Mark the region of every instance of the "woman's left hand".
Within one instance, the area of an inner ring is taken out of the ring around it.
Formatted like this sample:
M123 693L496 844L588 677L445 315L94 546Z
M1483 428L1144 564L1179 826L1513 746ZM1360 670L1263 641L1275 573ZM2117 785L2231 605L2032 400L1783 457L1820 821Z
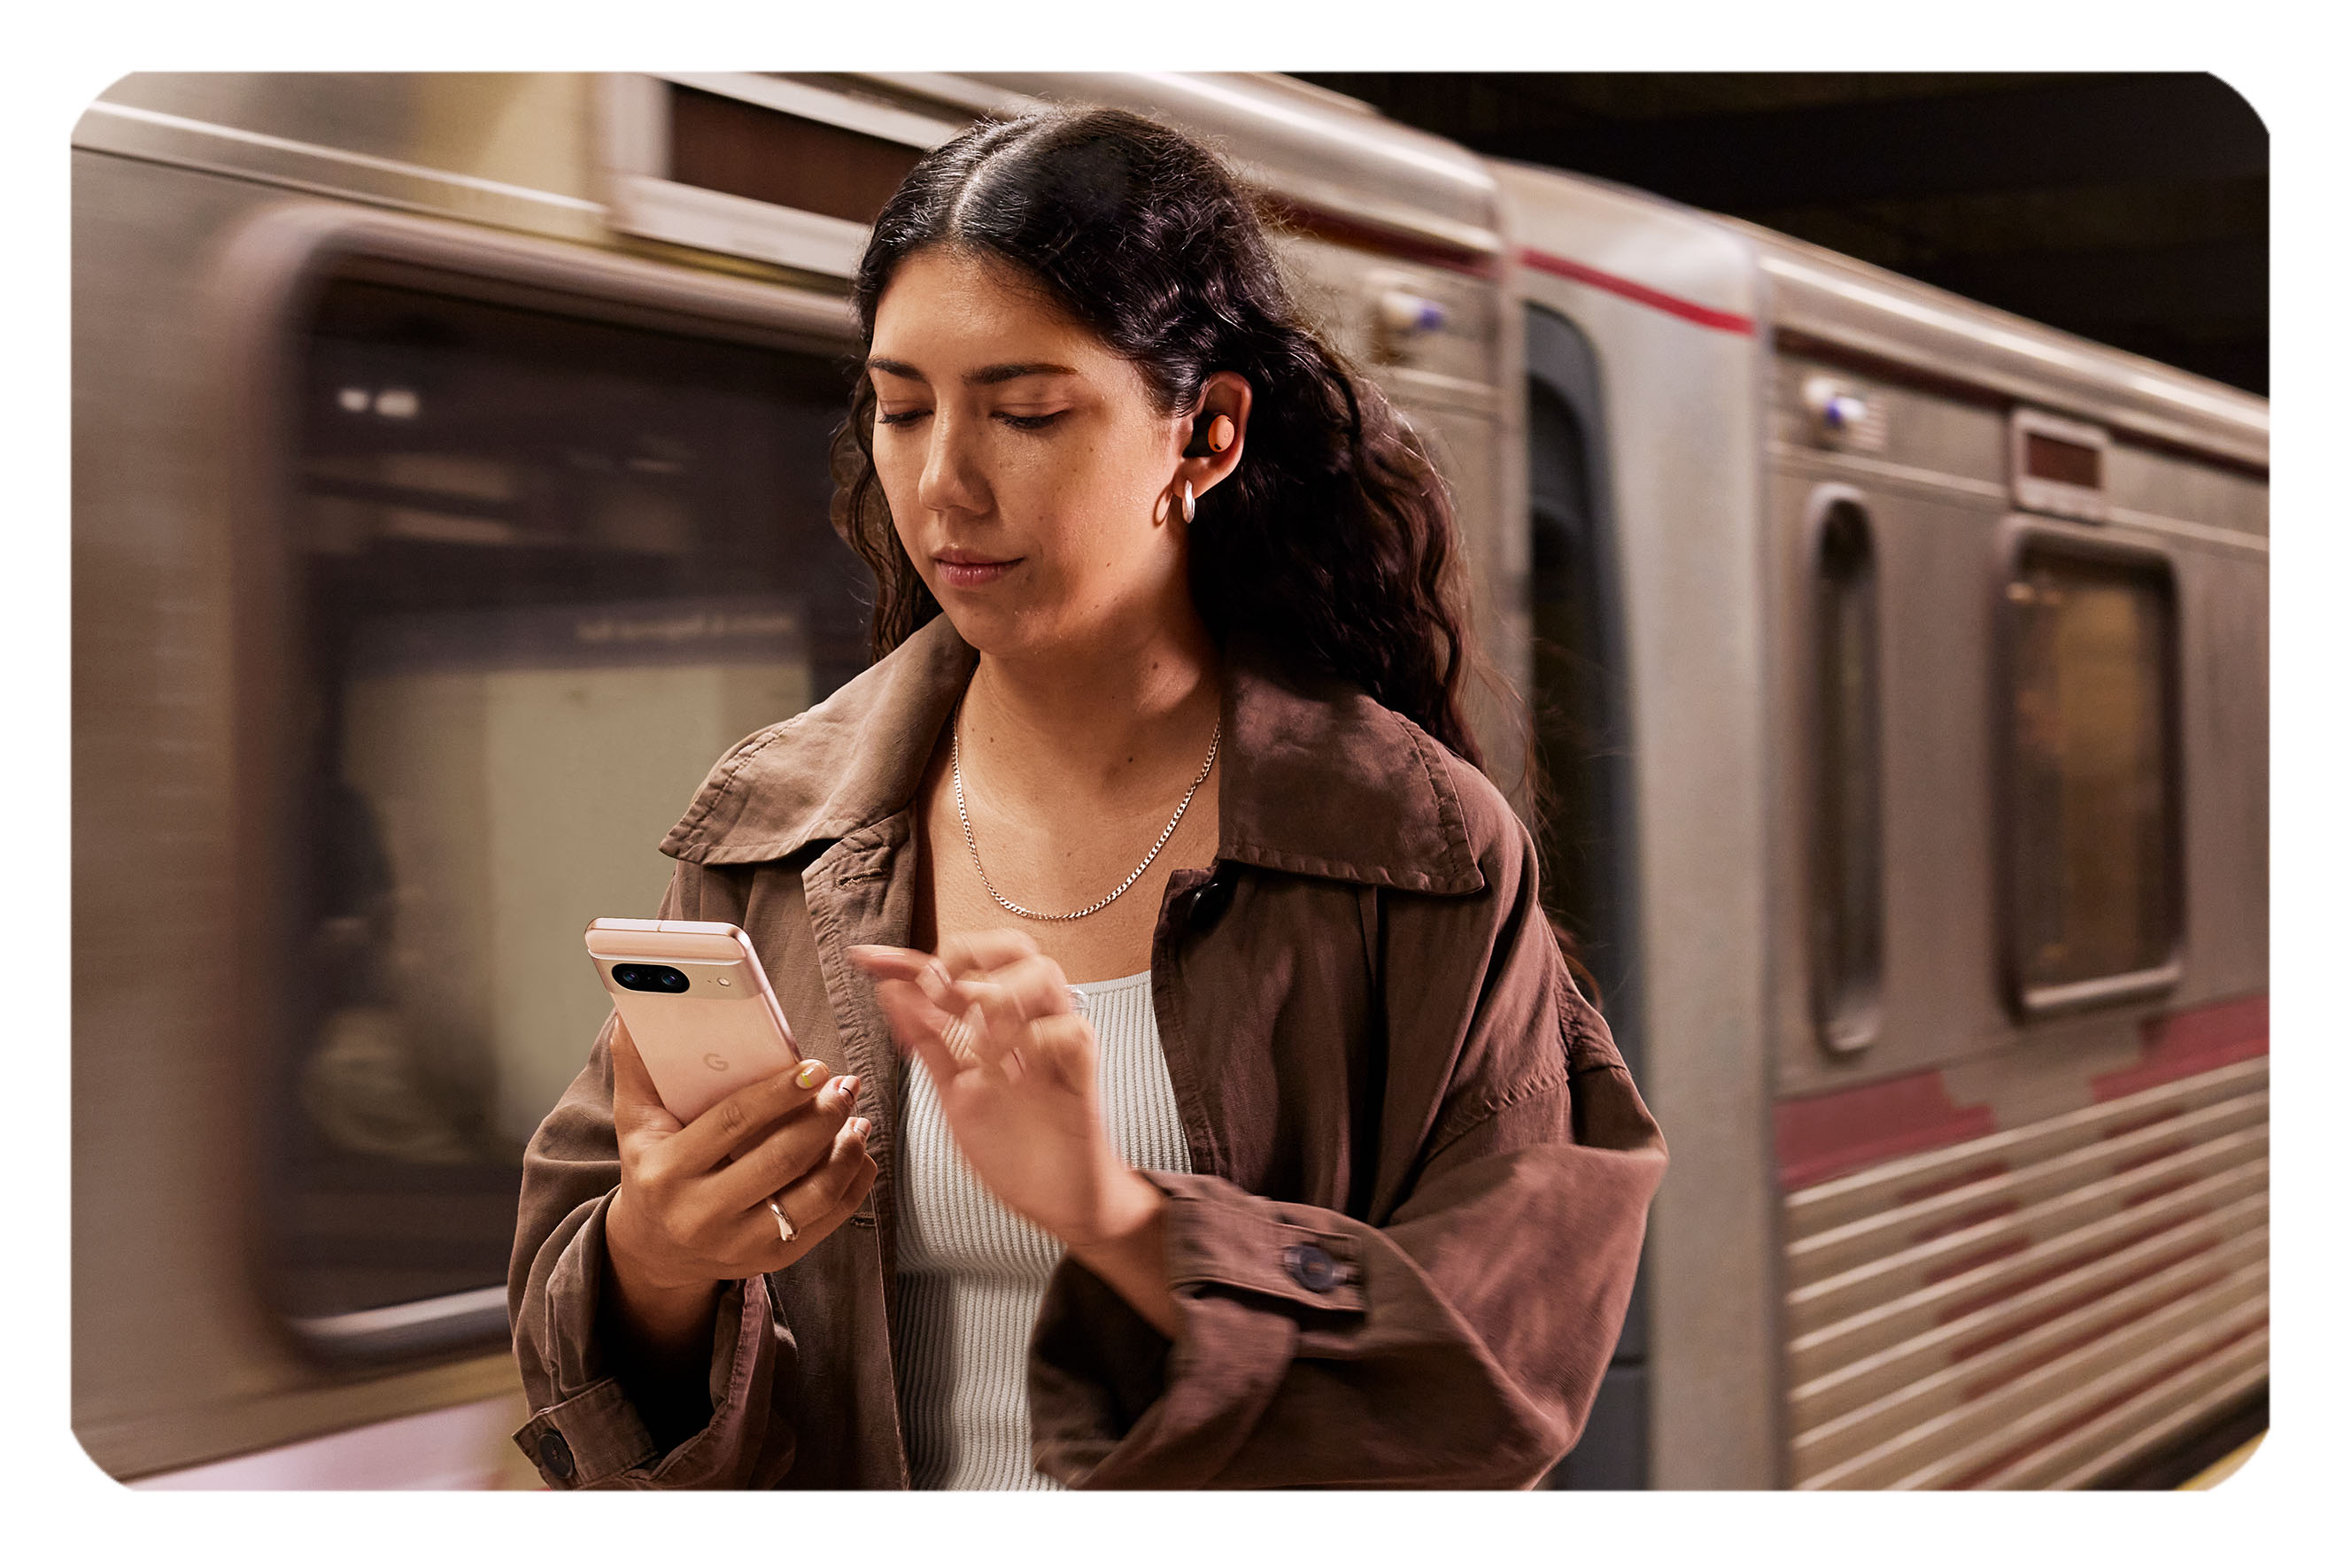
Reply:
M1096 1039L1091 1024L1076 1009L1064 973L1027 935L1008 928L948 937L936 956L894 946L852 946L850 957L877 981L877 996L902 1051L918 1057L931 1074L949 1128L976 1175L1006 1206L1080 1252L1120 1245L1147 1227L1158 1212L1161 1196L1122 1158L1110 1139L1098 1105Z

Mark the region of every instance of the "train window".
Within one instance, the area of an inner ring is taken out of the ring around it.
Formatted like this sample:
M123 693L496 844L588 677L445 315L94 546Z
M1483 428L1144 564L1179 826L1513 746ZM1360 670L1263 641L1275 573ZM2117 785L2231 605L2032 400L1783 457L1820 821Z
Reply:
M1536 737L1550 800L1546 816L1546 903L1576 940L1580 960L1591 967L1604 1000L1613 988L1598 970L1614 971L1618 955L1602 950L1614 935L1610 916L1609 750L1605 738L1608 665L1598 610L1588 456L1580 424L1562 399L1539 381L1529 393Z
M1545 904L1570 936L1631 1062L1637 1049L1637 1029L1628 1004L1636 969L1632 937L1628 761L1630 749L1623 692L1620 612L1604 452L1594 421L1599 412L1597 365L1580 330L1549 311L1531 311L1527 398L1534 737L1547 795L1542 845Z
M925 150L774 110L737 99L672 83L668 89L671 178L682 183L865 225L871 225Z
M844 277L853 276L881 208L922 154L958 135L969 122L965 112L945 108L938 116L882 102L865 93L755 72L611 73L601 78L601 153L608 177L608 220L617 231Z
M670 869L655 846L726 746L823 696L864 665L863 570L829 528L828 442L846 403L844 371L816 356L348 279L329 284L302 339L295 483L305 664L299 730L305 785L298 1006L275 1103L271 1281L297 1327L327 1343L404 1322L402 1302L502 1296L525 1141L580 1067L609 1009L580 944L590 917L652 914Z
M2160 559L2033 535L2018 549L2005 584L2010 663L2007 710L2010 829L2011 967L2018 1004L2028 1012L2140 995L2168 984L2175 974L2179 916L2175 596L2169 568Z
M1843 486L1828 486L1814 500L1813 658L1814 820L1811 886L1811 945L1815 1021L1822 1041L1833 1051L1855 1051L1872 1044L1877 1033L1883 967L1883 870L1877 578L1870 519L1858 496Z
M1526 464L1533 645L1531 651L1533 737L1549 798L1541 822L1541 883L1547 912L1568 935L1626 1063L1638 1078L1645 1063L1635 842L1623 578L1617 542L1604 384L1598 354L1589 337L1564 314L1530 303L1525 315ZM1574 1490L1644 1487L1648 1482L1647 1268L1643 1262L1609 1370L1595 1397L1583 1443L1544 1484Z

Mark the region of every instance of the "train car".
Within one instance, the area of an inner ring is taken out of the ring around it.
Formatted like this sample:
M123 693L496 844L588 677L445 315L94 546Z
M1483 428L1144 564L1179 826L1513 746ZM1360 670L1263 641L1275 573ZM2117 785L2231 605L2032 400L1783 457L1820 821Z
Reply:
M1502 167L1520 329L1535 622L1559 674L1533 682L1556 718L1555 772L1584 768L1581 889L1620 988L1612 1022L1641 1041L1643 1081L1675 1150L1647 1253L1646 1353L1617 1372L1643 1383L1651 1482L1663 1486L2071 1487L2120 1484L2200 1430L2238 1418L2266 1393L2267 419L2264 401L1959 298L1779 235L1596 182Z
M975 120L1050 99L1112 103L1163 117L1217 144L1266 200L1301 296L1428 443L1461 510L1482 639L1516 693L1479 715L1498 773L1525 810L1537 759L1554 793L1544 847L1556 902L1675 1152L1632 1313L1587 1431L1554 1486L2095 1486L2265 1388L2266 403L1738 224L1600 182L1493 162L1279 76L133 76L108 90L75 130L73 1424L97 1463L132 1485L532 1485L503 1298L521 1144L581 1060L605 1006L574 946L588 917L651 908L667 874L654 845L711 759L740 735L821 699L864 664L861 568L828 528L825 444L844 407L855 334L845 291L869 219L915 158Z

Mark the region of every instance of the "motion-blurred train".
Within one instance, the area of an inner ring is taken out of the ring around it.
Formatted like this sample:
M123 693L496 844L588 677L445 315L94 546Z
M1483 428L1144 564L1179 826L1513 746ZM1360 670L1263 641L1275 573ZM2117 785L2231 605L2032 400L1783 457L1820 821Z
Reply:
M2112 1487L2267 1398L2267 402L1756 228L1604 182L1486 159L1280 76L131 76L89 108L73 133L73 1427L104 1471L142 1486L533 1486L503 1297L522 1144L584 1057L606 1009L577 936L590 916L650 911L667 878L655 843L727 744L831 693L865 664L862 570L828 528L827 440L844 413L854 331L845 289L872 215L924 149L1041 99L1095 100L1164 117L1219 146L1264 199L1302 298L1417 428L1452 486L1474 556L1480 633L1526 706L1481 716L1498 776L1524 791L1529 734L1552 783L1548 879L1674 1153L1616 1363L1558 1487Z

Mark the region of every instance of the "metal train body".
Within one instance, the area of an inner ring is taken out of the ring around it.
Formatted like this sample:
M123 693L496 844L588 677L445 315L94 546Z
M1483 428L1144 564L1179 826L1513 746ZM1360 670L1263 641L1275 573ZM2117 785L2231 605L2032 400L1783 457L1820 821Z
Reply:
M1160 114L1220 145L1287 219L1279 249L1330 335L1388 390L1445 469L1473 553L1481 635L1533 718L1483 713L1498 777L1516 779L1531 732L1558 782L1552 874L1674 1155L1618 1363L1561 1486L2096 1485L2266 1384L2266 402L2007 316L1764 231L1597 181L1487 162L1318 89L1268 77L130 77L75 131L73 1424L100 1467L134 1484L530 1485L500 1288L517 1141L577 1065L602 1009L574 935L590 915L649 912L664 874L652 845L723 746L832 689L860 663L853 581L823 526L822 438L839 414L858 222L923 146L1044 96ZM560 800L502 794L514 747L584 781Z

